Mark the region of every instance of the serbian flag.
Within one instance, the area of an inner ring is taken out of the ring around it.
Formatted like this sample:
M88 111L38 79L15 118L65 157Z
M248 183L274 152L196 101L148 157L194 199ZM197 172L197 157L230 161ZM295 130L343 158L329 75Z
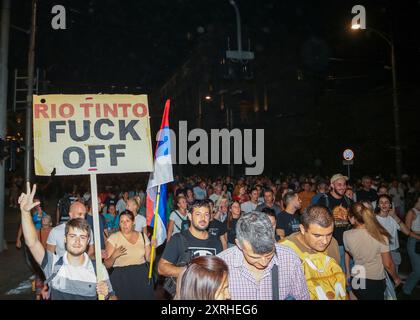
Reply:
M167 195L166 184L173 181L173 177L171 155L171 146L169 126L169 118L170 101L169 98L166 102L156 148L155 152L154 171L150 174L147 188L146 211L147 222L149 226L154 227L154 217L156 206L158 205L158 217L156 233L157 246L159 246L165 241L167 232L166 227L166 209ZM160 196L159 205L157 202L158 187L160 186Z

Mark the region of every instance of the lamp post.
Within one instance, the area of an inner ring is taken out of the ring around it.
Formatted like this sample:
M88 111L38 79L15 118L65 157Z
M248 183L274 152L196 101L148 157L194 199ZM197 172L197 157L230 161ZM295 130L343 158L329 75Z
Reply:
M402 174L402 155L400 135L400 124L399 109L397 88L396 71L395 54L394 43L390 36L388 36L376 29L369 27L368 30L376 34L386 41L390 47L391 51L391 60L392 80L393 102L394 131L395 141L395 157L396 173L398 178L400 178ZM362 28L359 24L355 24L350 27L354 30L358 30Z

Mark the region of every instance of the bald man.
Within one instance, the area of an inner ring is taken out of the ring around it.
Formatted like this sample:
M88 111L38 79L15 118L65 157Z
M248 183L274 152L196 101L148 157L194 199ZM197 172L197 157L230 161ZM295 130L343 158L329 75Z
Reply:
M65 222L52 229L48 237L47 242L47 250L54 253L58 256L63 256L66 251L64 240L65 236ZM70 207L69 211L69 215L70 219L81 218L85 219L87 211L85 205L79 202L74 202ZM90 231L90 239L89 243L88 252L87 252L90 257L94 257L94 244L92 231Z

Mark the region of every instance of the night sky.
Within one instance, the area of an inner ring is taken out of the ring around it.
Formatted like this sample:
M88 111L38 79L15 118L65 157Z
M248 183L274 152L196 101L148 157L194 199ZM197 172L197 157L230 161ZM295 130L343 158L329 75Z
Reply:
M291 1L237 0L242 19L243 47L247 50L249 38L256 57L254 67L256 75L275 82L276 74L283 82L283 94L272 97L278 103L306 95L315 100L314 106L330 101L331 110L326 112L330 118L328 134L319 129L324 127L321 107L308 110L305 103L290 103L291 107L270 111L273 119L280 114L303 114L302 122L285 125L285 136L298 128L304 128L297 136L307 134L312 124L306 126L305 122L317 124L314 133L327 137L331 144L325 148L341 150L341 144L353 144L356 148L369 140L375 147L385 138L383 149L371 149L374 156L365 151L365 159L368 163L363 169L376 167L377 162L383 162L382 170L392 170L393 156L389 146L393 134L390 91L389 48L385 41L369 31L349 31L352 16L351 9L354 5L364 5L367 12L367 25L388 33L393 31L396 50L400 97L404 160L408 171L419 172L418 140L420 133L418 124L420 96L420 1L353 1L341 0L307 1L297 0ZM134 1L88 0L82 1L39 1L36 58L36 66L46 71L49 92L76 93L81 92L149 93L159 89L190 56L198 45L210 36L217 38L221 54L226 48L227 38L230 37L231 49L236 49L236 29L235 12L228 0L172 0ZM28 36L12 27L10 37L9 70L26 68ZM24 29L29 29L31 0L12 0L11 24ZM53 30L51 26L51 7L56 4L64 5L67 11L67 30ZM298 88L287 89L289 73L303 72L308 81ZM313 151L291 169L310 170L314 167L304 165L308 159L328 157ZM342 139L333 140L343 128L354 131ZM325 165L337 166L336 162L324 161ZM363 109L356 110L350 103L360 105ZM293 147L285 142L279 149ZM382 114L384 100L388 109ZM296 150L308 148L302 144ZM262 124L268 128L274 124Z

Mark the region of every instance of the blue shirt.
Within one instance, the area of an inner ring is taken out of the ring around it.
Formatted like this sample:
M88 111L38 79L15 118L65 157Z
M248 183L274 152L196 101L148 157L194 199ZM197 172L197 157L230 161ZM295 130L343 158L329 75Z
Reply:
M324 193L319 192L311 198L311 200L310 204L313 205L317 204L318 200L323 196L326 194Z
M42 217L46 216L46 214L43 210L42 212L42 216L40 217L39 218L38 212L33 213L32 218L33 222L35 226L36 230L40 230L42 227Z
M113 232L119 229L119 215L115 215L115 216L109 213L105 213L107 214L103 214L104 219L105 217L105 222L106 228L112 232Z

